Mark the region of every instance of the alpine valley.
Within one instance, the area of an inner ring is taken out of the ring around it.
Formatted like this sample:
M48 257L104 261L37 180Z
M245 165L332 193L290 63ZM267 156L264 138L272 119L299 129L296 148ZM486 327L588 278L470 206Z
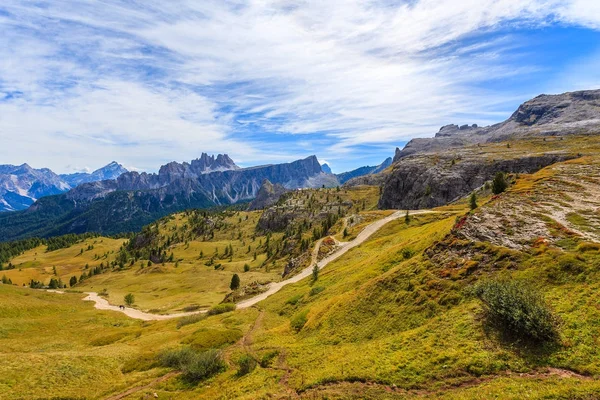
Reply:
M433 137L414 139L381 164L335 174L314 155L288 163L241 168L226 154L164 164L156 173L126 172L116 162L91 174L62 176L24 166L0 166L4 211L0 216L0 399L462 399L598 399L600 385L600 89L541 96L523 103L506 121L492 126L446 125Z

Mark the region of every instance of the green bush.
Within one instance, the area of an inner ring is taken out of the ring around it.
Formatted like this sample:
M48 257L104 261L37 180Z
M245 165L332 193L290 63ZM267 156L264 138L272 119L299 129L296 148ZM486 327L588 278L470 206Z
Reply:
M260 361L260 366L264 368L267 368L271 366L274 359L279 355L279 351L275 350L272 350L263 355L263 356Z
M320 286L316 286L312 288L311 289L309 293L310 296L313 296L318 294L325 290L325 287Z
M558 320L553 314L540 293L532 287L525 283L512 280L495 280L481 283L474 288L475 295L482 301L486 320L491 325L499 330L509 340L527 341L537 343L558 341Z
M307 321L307 318L308 310L305 310L294 315L290 322L291 327L297 332L298 332L303 328Z
M412 249L408 248L404 248L403 250L402 248L402 255L404 259L409 259L414 255L414 251Z
M208 310L207 314L210 315L216 315L224 313L233 311L236 309L236 305L233 303L223 303L215 306Z
M184 326L196 323L202 320L206 317L206 314L200 313L182 317L178 319L177 323L177 327L178 329Z
M163 351L159 356L159 361L161 366L175 369L181 371L183 378L191 382L197 382L210 377L224 370L226 365L222 357L221 352L213 349L201 352L188 347Z
M303 297L303 295L301 294L297 294L286 300L286 304L292 305L294 306L298 304L301 300Z
M250 355L248 354L244 354L239 358L238 363L238 368L237 375L239 376L243 376L248 374L254 370L256 368L257 364L256 360Z

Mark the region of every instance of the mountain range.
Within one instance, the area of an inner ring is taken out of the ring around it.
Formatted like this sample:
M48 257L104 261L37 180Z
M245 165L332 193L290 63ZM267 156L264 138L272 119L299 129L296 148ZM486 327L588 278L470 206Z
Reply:
M69 233L100 232L109 234L136 230L159 217L175 211L191 208L205 208L249 201L255 198L265 179L289 189L309 187L334 186L338 184L336 177L323 172L316 157L312 156L291 163L240 168L226 155L210 156L203 153L200 158L189 163L172 162L162 166L157 174L130 172L122 174L116 179L85 183L65 193L41 198L26 210L0 215L0 240L37 236L45 237Z
M109 234L136 230L159 217L183 209L222 206L251 201L256 198L263 183L268 182L258 203L272 202L285 190L338 185L375 185L381 187L380 208L428 208L454 201L482 185L498 172L531 173L553 163L579 156L564 152L541 152L537 154L517 150L505 151L502 157L487 159L478 156L477 146L490 146L497 142L529 138L541 138L593 134L600 131L600 89L556 95L542 95L524 103L504 122L486 127L474 125L446 125L432 138L411 140L402 150L397 149L393 160L387 159L379 166L365 167L335 176L327 165L322 168L315 155L291 163L240 168L226 155L210 156L205 154L189 163L172 162L162 166L157 174L126 172L113 179L82 183L70 190L71 185L105 176L101 172L84 175L58 176L46 169L34 170L25 165L19 167L1 166L0 172L3 176L3 204L6 209L23 209L37 199L27 210L0 214L0 241L36 236L44 237L68 233L97 232ZM111 162L111 170L121 171ZM56 195L40 197L48 193ZM261 208L261 204L250 205Z
M13 211L26 209L38 199L42 197L63 193L83 183L116 178L123 173L128 172L123 166L115 162L111 163L91 173L56 174L48 168L35 169L26 164L18 166L10 165L0 165L0 211Z

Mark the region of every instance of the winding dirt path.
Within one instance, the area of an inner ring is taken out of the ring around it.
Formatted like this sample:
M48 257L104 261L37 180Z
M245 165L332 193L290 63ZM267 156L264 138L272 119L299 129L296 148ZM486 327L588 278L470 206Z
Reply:
M87 301L95 301L95 309L108 310L120 312L132 318L146 321L157 320L164 320L182 317L207 312L205 311L199 311L181 313L167 314L163 315L147 313L131 308L126 307L122 309L118 306L111 305L107 300L101 297L96 292L86 292L87 296L82 300Z
M390 222L405 216L406 211L397 211L389 216L374 222L369 225L359 233L355 239L349 242L341 243L341 247L333 253L316 264L320 270L343 255L351 249L360 245L385 225ZM311 275L314 265L313 263L306 268L296 275L283 281L271 283L267 291L237 304L237 309L242 309L250 307L278 292L285 286L292 283L296 283ZM411 211L411 215L434 213L434 211L424 210ZM319 241L313 252L313 257L317 254L321 241Z
M289 284L296 283L311 275L315 263L320 270L343 255L351 249L360 245L385 225L390 222L405 216L406 210L402 211L398 211L386 217L372 223L362 230L355 239L349 242L341 242L339 248L333 253L319 262L316 262L319 249L323 239L317 241L312 252L312 263L298 274L288 279L270 284L267 291L237 304L237 309L243 309L251 307L262 301L281 290L285 286ZM202 311L168 314L162 315L147 313L131 308L120 309L120 307L109 304L107 300L101 297L96 292L88 292L86 297L82 300L95 302L95 308L102 310L109 310L121 312L132 318L148 321L155 320L165 320L187 316L207 312L206 310ZM410 211L410 215L417 215L422 214L435 213L435 211L425 210Z

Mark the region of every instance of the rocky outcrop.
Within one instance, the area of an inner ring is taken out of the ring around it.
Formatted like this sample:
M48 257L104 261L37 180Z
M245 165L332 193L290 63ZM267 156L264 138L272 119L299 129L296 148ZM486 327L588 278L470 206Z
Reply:
M249 211L258 210L266 208L271 206L278 202L282 195L289 191L286 188L279 184L274 185L267 179L265 179L262 184L257 194L255 199L251 202L248 208Z
M531 136L557 136L579 134L597 134L600 130L600 90L589 90L553 95L541 95L520 105L516 111L505 122L485 127L479 127L475 125L446 125L432 138L419 138L409 141L402 150L396 149L394 163L409 155L443 151L472 144L500 141Z
M526 155L509 158L492 160L465 152L459 155L453 154L437 154L433 156L421 155L405 157L393 165L393 169L386 177L381 198L378 207L386 209L411 209L430 208L447 204L468 194L494 177L497 172L525 173L531 173L549 165L575 157L567 154L550 154Z

